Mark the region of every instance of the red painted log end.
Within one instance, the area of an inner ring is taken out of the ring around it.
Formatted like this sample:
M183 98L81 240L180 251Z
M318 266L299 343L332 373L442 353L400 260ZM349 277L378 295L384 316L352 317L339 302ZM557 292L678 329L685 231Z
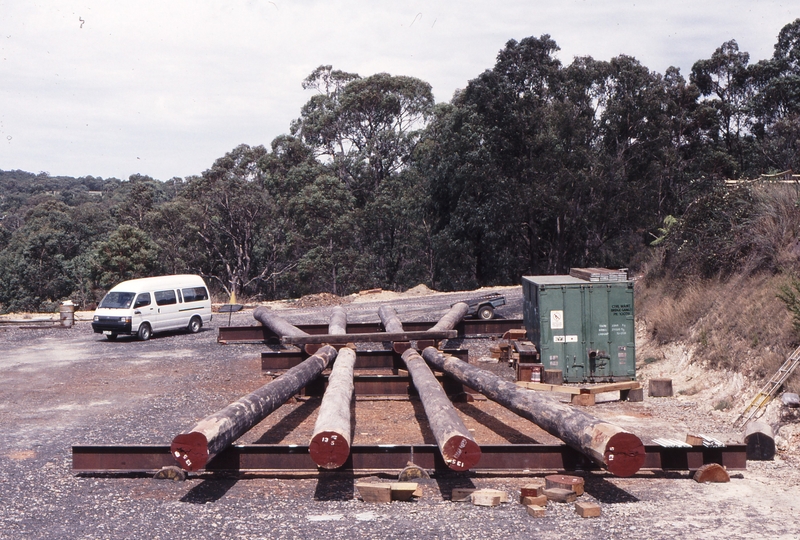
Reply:
M327 469L333 469L341 467L347 460L350 454L350 445L344 437L335 431L322 431L314 436L311 441L309 447L309 452L312 459L318 466Z
M195 432L180 434L174 438L171 445L171 453L183 470L190 471L196 471L204 468L209 459L208 450L208 442L205 436L201 433Z
M644 446L640 439L634 434L625 432L621 432L612 436L607 443L604 455L604 459L607 469L613 474L620 477L627 477L637 473L644 463L645 457L645 451Z
M446 464L451 469L459 472L468 470L473 467L479 462L481 455L481 450L478 444L472 440L462 436L453 436L447 440L443 446L442 454Z

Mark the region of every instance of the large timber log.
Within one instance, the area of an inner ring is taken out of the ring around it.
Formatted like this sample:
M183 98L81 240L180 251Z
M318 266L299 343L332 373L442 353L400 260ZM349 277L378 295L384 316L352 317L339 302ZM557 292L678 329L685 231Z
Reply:
M403 325L399 318L395 309L386 305L382 305L379 309L378 313L385 330L388 333L403 333Z
M350 454L351 436L351 405L354 394L353 374L356 354L353 349L344 347L340 349L328 380L328 384L323 397L309 446L309 452L314 462L321 467L327 469L332 469L340 467L346 462Z
M477 464L481 456L481 450L460 418L452 403L424 360L416 349L408 349L401 355L412 378L414 385L418 392L431 429L443 458L450 469L457 471L464 471L468 470Z
M469 311L469 307L467 303L460 302L453 305L449 311L429 330L436 331L451 330L466 316Z
M341 335L346 334L347 320L347 316L345 310L340 306L335 306L332 310L328 328L328 333L334 335Z
M319 376L332 360L336 358L337 352L333 347L325 346L300 364L292 368L279 377L221 410L199 421L191 430L175 437L171 445L172 454L183 469L189 471L202 470L211 459L288 400L302 388Z
M422 351L423 358L434 367L450 375L463 384L481 393L519 415L530 420L568 445L605 467L613 474L623 477L635 474L644 463L645 449L640 439L635 435L617 426L599 419L580 410L545 397L533 391L524 389L491 373L443 353L431 346Z
M253 314L254 318L260 322L264 326L270 329L278 336L308 336L309 334L293 325L277 314L266 307L260 306L254 310Z

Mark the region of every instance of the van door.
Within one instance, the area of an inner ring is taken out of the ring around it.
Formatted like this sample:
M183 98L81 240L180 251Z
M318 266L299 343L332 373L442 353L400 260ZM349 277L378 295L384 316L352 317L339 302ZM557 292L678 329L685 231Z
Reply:
M156 322L152 329L155 331L160 331L179 328L180 317L175 290L162 290L154 292L157 313Z
M146 321L150 323L152 327L156 312L151 296L149 292L148 292L138 294L133 305L133 309L132 328L134 333L137 330L142 321Z

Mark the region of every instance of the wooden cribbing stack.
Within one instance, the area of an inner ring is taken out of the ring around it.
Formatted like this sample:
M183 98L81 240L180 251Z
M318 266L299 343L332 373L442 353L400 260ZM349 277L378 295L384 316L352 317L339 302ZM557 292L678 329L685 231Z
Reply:
M433 347L426 347L421 354L431 366L446 373L463 384L481 393L519 415L530 420L571 447L579 451L618 476L624 477L634 475L644 464L645 450L641 441L636 435L577 409L524 389L491 373L443 353Z
M171 445L171 452L181 467L187 471L195 471L203 469L210 460L279 407L302 388L319 376L328 365L337 355L336 349L330 346L323 346L315 354L266 385L232 403L225 408L201 420L188 432L179 435L174 438Z
M480 459L481 449L469 432L440 384L417 350L408 347L401 355L417 390L428 420L430 428L436 440L444 461L450 469L457 471L465 471L476 465ZM382 322L387 331L396 333L404 331L394 308L382 305L378 312ZM461 311L461 307L452 309L443 318L445 322L440 321L442 331L451 329L464 317L454 318Z

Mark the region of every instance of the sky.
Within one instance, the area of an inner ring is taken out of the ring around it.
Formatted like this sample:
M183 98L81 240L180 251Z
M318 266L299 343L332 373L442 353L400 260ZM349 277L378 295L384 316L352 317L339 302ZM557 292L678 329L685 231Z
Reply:
M238 144L269 145L276 136L289 133L290 125L313 93L302 88L302 80L321 64L365 76L383 72L416 77L431 84L437 102L446 102L472 79L494 66L497 54L508 40L549 34L561 48L557 56L565 66L579 55L606 61L622 53L634 57L651 70L661 73L676 65L687 78L695 61L707 58L723 43L734 38L753 62L771 57L780 29L800 16L800 5L787 1L757 0L654 1L590 0L451 1L259 0L0 0L0 170L21 170L54 175L127 178L138 173L161 180L200 174Z

